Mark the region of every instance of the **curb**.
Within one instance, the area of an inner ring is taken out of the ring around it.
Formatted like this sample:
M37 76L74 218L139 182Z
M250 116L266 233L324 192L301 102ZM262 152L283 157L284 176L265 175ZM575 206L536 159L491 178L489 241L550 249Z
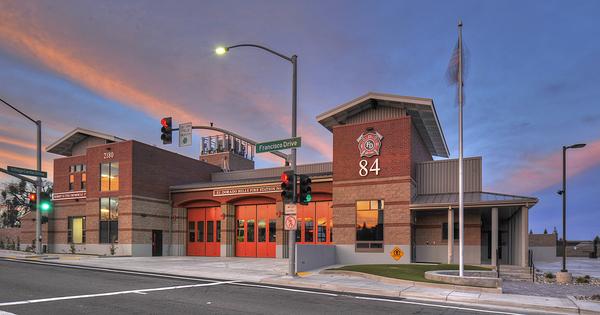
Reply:
M433 288L452 290L456 290L472 292L487 293L502 293L502 288L494 288L476 287L456 285L451 284L435 283L422 282L398 279L386 277L354 271L338 270L329 270L325 269L318 273L323 274L336 274L362 277L384 283L398 285L412 286L416 287Z
M568 296L567 298L573 303L574 303L579 310L579 314L585 315L592 314L600 314L600 303L596 302L592 302L579 300L574 297L575 296Z

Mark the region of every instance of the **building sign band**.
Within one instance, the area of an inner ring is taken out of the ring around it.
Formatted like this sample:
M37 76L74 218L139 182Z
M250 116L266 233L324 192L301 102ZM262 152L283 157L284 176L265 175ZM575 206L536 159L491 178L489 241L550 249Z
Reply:
M357 138L359 153L362 158L359 163L359 174L361 177L365 177L371 173L375 173L376 176L378 176L380 171L379 163L379 159L377 157L369 167L369 161L364 158L369 158L375 156L379 156L382 143L383 136L379 133L373 129L369 129L364 132Z
M53 193L52 198L52 200L62 200L77 199L81 199L86 198L86 191L68 191L70 192L65 192Z
M270 185L266 186L258 186L236 187L224 189L217 189L213 190L213 196L225 196L236 195L251 194L264 193L281 192L281 188L280 185Z

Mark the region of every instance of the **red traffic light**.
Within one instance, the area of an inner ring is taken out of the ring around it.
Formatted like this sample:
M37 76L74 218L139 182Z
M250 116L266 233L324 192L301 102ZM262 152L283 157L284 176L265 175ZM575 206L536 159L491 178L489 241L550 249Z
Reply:
M286 184L286 186L289 182L289 175L285 172L281 174L281 179L282 183Z
M167 118L162 118L161 121L161 125L166 128L170 127L168 125Z
M37 197L36 194L37 193L29 193L29 194L28 198L30 202L35 202Z

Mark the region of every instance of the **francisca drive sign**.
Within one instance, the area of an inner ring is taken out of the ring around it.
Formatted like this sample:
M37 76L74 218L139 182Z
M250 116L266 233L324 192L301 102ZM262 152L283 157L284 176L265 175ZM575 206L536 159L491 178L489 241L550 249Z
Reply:
M67 192L53 193L52 198L52 200L62 200L77 199L81 199L86 198L86 191L71 191Z
M261 143L256 143L256 153L262 153L281 150L286 149L297 148L301 147L301 137L296 137L294 138L286 139L267 142Z
M270 185L266 186L257 186L237 187L222 189L217 189L213 190L213 196L223 196L236 195L251 194L264 193L281 192L281 188L280 185Z

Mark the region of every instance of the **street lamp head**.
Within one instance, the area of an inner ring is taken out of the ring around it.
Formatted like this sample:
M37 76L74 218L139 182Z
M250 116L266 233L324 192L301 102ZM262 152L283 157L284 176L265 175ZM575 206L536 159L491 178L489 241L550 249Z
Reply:
M582 148L586 146L586 144L585 143L581 143L579 144L575 144L568 147L569 148Z
M215 53L218 55L224 55L226 52L227 54L228 48L226 47L220 46L215 49Z

